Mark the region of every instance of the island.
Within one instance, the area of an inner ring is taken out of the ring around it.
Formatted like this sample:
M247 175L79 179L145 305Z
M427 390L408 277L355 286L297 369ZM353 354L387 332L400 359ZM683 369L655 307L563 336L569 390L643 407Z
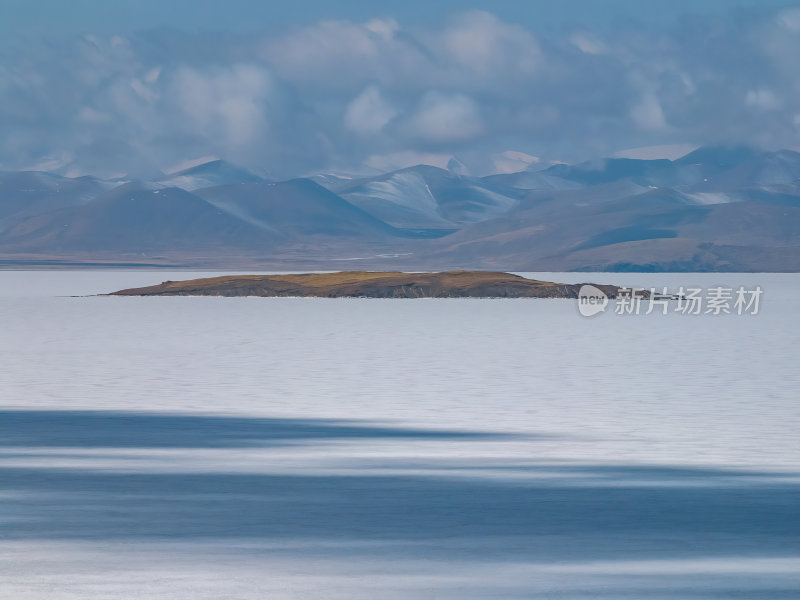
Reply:
M418 273L392 272L346 271L347 272L259 275L236 275L178 281L166 281L158 285L121 290L108 294L116 296L227 296L354 298L577 298L582 284L566 284L535 280L504 272L480 271L455 271ZM592 284L613 299L621 288L616 286Z

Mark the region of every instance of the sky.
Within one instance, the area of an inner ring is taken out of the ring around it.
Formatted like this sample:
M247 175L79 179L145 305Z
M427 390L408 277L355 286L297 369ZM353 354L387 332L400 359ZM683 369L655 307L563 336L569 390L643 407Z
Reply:
M149 176L219 157L273 178L286 178L320 172L351 174L385 171L424 162L480 175L609 156L673 158L703 144L746 144L769 149L800 147L800 1L673 0L663 1L606 0L465 2L407 0L400 2L296 0L291 2L180 0L71 0L0 0L0 170L52 170L66 175Z

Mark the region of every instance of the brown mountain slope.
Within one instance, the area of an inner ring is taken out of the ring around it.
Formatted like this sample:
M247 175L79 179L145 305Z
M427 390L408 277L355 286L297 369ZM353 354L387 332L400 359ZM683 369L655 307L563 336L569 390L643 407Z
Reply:
M576 298L581 285L560 284L529 279L508 273L481 271L454 271L435 273L413 273L352 271L345 272L317 274L263 275L227 276L176 282L168 281L154 286L117 291L110 295L162 296L166 295L249 296L338 297L405 298L505 297L510 298ZM617 286L597 286L611 297L617 296Z

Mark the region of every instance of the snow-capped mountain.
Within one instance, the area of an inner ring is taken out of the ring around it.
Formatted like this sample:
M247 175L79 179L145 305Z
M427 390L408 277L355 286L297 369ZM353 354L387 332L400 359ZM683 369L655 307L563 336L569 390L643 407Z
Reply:
M355 180L340 181L329 184L329 188L353 204L396 227L408 228L454 230L466 224L481 221L506 213L514 207L522 195L521 191L473 178L459 175L447 170L425 165L419 165L375 177Z
M559 164L544 168L531 164L521 171L475 178L461 173L458 164L447 170L423 164L371 177L325 175L274 183L223 161L213 161L149 181L115 182L86 177L70 178L43 172L0 173L0 260L15 263L34 255L37 260L128 260L132 256L160 256L165 264L203 265L269 264L281 268L299 264L328 269L341 267L340 260L357 261L359 265L414 269L465 267L516 270L800 270L800 154L792 151L759 152L748 148L701 148L677 160L600 159L573 165Z
M263 178L223 160L215 160L160 177L157 181L169 187L178 187L188 191L210 187L243 183L256 183L264 180Z

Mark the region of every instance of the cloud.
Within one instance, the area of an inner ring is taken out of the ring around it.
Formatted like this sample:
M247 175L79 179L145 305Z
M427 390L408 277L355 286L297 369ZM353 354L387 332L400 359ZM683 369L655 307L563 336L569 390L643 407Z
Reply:
M800 8L794 8L783 11L778 16L779 22L789 31L796 34L800 33Z
M399 25L392 20L375 19L364 23L355 23L347 21L325 21L293 31L275 39L267 39L262 42L258 51L259 56L286 80L313 88L344 89L361 88L374 81L389 87L413 80L415 72L429 70L428 60L420 49L399 35Z
M378 132L385 126L397 115L398 111L385 101L377 87L369 86L348 104L345 114L345 124L348 129L363 135L374 134Z
M443 47L454 63L470 71L484 76L494 73L516 72L522 74L532 74L541 66L542 57L538 44L532 34L520 26L505 23L490 13L483 11L471 11L455 17L441 35Z
M219 139L222 147L241 147L249 145L255 140L269 135L268 121L269 101L271 94L271 82L269 74L265 69L250 65L237 64L221 70L215 69L203 71L191 68L179 68L173 77L171 98L175 105L175 112L183 117L182 121L188 132L203 132Z
M585 54L594 55L604 54L609 51L607 45L598 37L588 32L576 32L569 36L568 41L575 46Z
M410 117L408 124L409 130L412 136L423 141L439 143L457 142L474 138L482 134L485 129L477 103L465 95L461 94L445 94L435 90L424 95L415 114Z
M281 32L215 33L174 30L142 31L134 35L86 35L67 40L40 42L26 36L0 47L0 169L45 167L73 173L148 175L196 156L218 156L274 177L290 177L333 168L354 171L370 166L424 162L444 166L456 154L474 173L522 169L528 155L544 162L610 156L634 148L689 146L725 142L759 144L769 148L796 147L800 94L800 9L754 10L746 21L732 15L690 17L670 29L620 24L605 31L588 28L537 34L486 11L457 12L439 22L416 26L387 17L362 20L324 20ZM521 155L504 154L511 147Z
M630 113L632 119L638 128L644 131L655 131L667 129L667 124L661 104L655 93L650 92L643 95L639 102L633 106Z
M504 151L492 157L493 171L500 173L512 173L522 171L533 165L542 162L539 158L523 152L515 151Z
M779 108L781 104L780 100L775 93L768 89L762 88L754 90L749 90L745 97L745 103L749 106L765 110L773 110Z

